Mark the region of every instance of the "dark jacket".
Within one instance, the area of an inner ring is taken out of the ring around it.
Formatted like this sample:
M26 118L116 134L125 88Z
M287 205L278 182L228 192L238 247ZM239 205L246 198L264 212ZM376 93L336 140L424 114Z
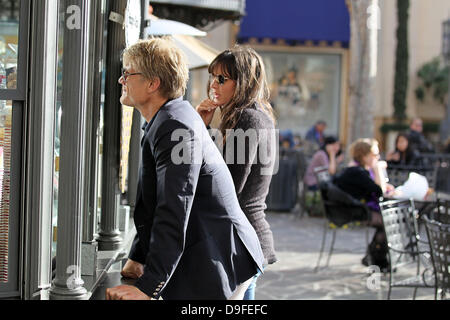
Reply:
M315 125L314 126L310 128L307 132L304 139L315 143L320 147L322 146L322 134L317 131Z
M419 167L423 165L421 159L420 154L417 150L408 148L405 152L401 152L397 150L395 151L400 154L400 158L398 161L392 160L388 160L387 162L389 166L396 165L412 166Z
M360 166L356 166L352 167L348 167L346 168L334 178L334 182L339 188L348 193L352 196L358 200L362 200L366 203L373 201L377 201L383 195L382 190L379 185L378 186L370 176L369 172Z
M344 191L330 181L329 181L319 183L319 186L324 204L326 217L332 222L339 226L346 224L353 221L366 221L370 220L371 214L368 207L348 193Z
M425 137L422 133L417 131L412 130L408 130L408 139L409 143L414 149L419 151L421 153L434 153L434 149L432 145Z
M231 175L220 153L209 136L201 118L189 103L179 98L165 104L145 127L145 135L141 143L142 151L142 161L139 173L138 191L134 217L137 234L130 253L129 258L145 265L144 274L136 282L137 287L152 298L157 298L161 295L165 299L228 299L238 285L255 275L258 269L262 270L263 254L256 233L239 206Z

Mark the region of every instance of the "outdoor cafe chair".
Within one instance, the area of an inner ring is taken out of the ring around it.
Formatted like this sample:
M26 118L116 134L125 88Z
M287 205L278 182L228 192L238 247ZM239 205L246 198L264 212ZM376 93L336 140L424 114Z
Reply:
M425 177L428 183L430 189L435 190L438 186L439 181L441 180L438 175L439 175L439 166L433 162L433 165L421 166L393 165L388 166L387 170L389 181L389 183L397 187L402 185L408 180L410 172L414 172L421 175ZM435 203L434 199L425 199L421 200L415 199L414 202L416 210L420 216L427 213L434 207Z
M411 198L404 200L390 200L381 202L380 207L387 239L390 265L389 276L389 289L387 298L390 299L393 287L405 287L414 288L413 299L416 299L417 288L433 288L434 284L428 243L420 239L414 202ZM422 248L426 243L426 249Z
M398 165L390 165L387 167L387 171L389 183L396 187L403 185L408 179L410 173L415 172L425 177L430 187L431 188L435 188L438 168L438 166L420 166Z
M448 162L441 162L439 166L438 168L437 166L437 174L435 186L435 191L437 195L437 198L449 198L450 194L450 163Z
M436 301L439 291L441 299L448 299L448 294L450 294L450 224L442 222L438 220L434 220L424 215L425 224L430 246L432 263L434 268L434 273L436 286L435 287L435 299ZM448 222L448 215L445 220Z
M316 169L315 172L318 183L321 196L321 202L325 216L325 221L321 247L317 263L314 271L317 272L320 266L320 262L324 251L328 230L332 230L332 238L328 255L327 261L325 266L328 266L334 250L334 246L336 238L337 229L348 229L348 227L362 222L366 222L370 214L367 206L339 188L331 182L331 177L328 172L328 168L321 167ZM369 230L366 226L366 241L368 244Z
M450 154L446 153L420 153L420 159L423 164L429 166L439 166L443 164L444 163L450 164Z

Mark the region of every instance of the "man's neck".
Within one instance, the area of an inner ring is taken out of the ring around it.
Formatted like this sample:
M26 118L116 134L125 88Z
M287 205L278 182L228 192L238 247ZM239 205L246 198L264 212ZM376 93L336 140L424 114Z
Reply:
M152 121L151 120L159 110L168 100L169 99L164 97L158 96L155 97L150 101L146 105L141 108L141 114L145 119L148 122Z

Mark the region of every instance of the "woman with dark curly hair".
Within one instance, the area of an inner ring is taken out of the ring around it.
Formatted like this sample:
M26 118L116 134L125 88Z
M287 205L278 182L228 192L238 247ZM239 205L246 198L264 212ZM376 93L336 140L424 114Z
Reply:
M395 150L391 152L386 155L386 160L389 165L405 165L416 166L420 165L420 155L418 151L414 149L414 148L409 142L409 138L408 134L404 133L399 133L396 138L395 143Z
M277 261L273 241L273 235L264 213L266 206L265 201L268 193L276 158L276 154L275 119L272 108L269 102L270 91L267 85L265 70L262 58L252 48L245 46L237 46L224 51L213 60L208 69L210 76L207 91L209 99L204 100L196 108L207 126L211 123L215 110L220 109L221 119L219 127L220 138L216 142L222 148L224 157L233 179L240 205L258 235L267 265ZM257 275L244 296L245 300L254 300Z

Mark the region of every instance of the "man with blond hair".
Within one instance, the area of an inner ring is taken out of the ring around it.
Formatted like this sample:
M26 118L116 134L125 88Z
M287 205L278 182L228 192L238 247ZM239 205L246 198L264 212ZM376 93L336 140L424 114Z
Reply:
M239 206L231 175L219 151L214 145L200 116L190 104L182 99L188 80L188 69L185 56L170 40L158 38L139 42L126 50L123 55L123 72L119 82L122 86L121 104L134 106L146 120L142 142L142 161L139 173L138 192L134 216L137 233L130 252L129 258L122 271L124 277L137 279L134 286L123 285L107 289L106 298L111 300L162 299L241 299L252 278L262 267L264 258L256 233Z

